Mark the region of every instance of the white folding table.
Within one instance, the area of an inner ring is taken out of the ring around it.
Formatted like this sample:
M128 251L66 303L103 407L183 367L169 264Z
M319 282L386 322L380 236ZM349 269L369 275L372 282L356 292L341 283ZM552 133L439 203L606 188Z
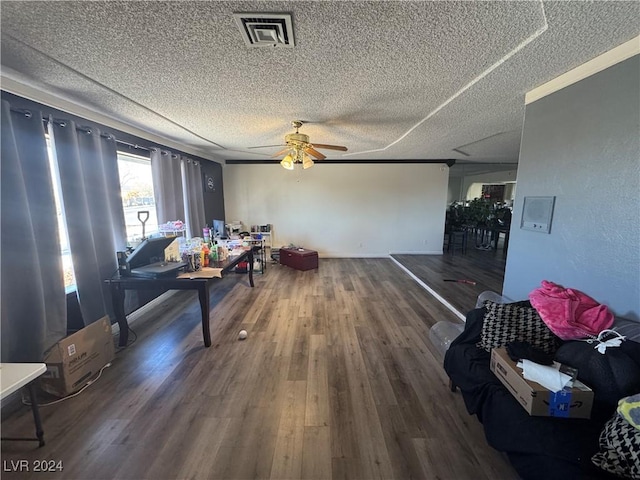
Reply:
M23 387L28 389L30 397L32 411L36 428L36 438L7 438L3 437L2 440L8 440L13 441L17 440L38 441L40 447L45 444L43 430L33 381L46 371L46 364L42 363L0 363L0 399L3 399Z

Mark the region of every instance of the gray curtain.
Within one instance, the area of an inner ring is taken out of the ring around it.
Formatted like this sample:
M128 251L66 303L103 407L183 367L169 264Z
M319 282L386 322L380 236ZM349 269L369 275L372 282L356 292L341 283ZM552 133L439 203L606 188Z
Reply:
M185 186L186 192L185 196L186 204L188 237L202 237L202 229L206 224L204 204L203 178L200 161L189 159L183 157L185 169Z
M53 120L49 125L60 174L65 215L76 280L78 298L84 322L87 326L105 315L113 316L112 307L109 291L104 281L117 271L116 251L126 249L126 234L119 180L115 139L109 135L102 135L99 130L76 126L73 121Z
M66 302L56 209L46 146L45 133L41 112L37 111L30 112L11 109L8 102L2 100L1 131L1 263L1 362L41 362L45 351L66 335Z
M152 149L150 154L153 184L158 223L159 225L171 221L179 220L186 221L183 195L181 165L181 160L179 156L167 151L156 149Z

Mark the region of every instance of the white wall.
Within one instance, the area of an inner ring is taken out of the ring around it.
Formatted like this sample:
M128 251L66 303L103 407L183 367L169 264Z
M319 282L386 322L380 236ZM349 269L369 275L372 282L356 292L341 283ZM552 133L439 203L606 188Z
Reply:
M512 299L523 299L545 279L581 290L612 309L619 316L640 320L640 144L638 134L640 130L640 61L638 55L528 105L526 109L517 181L517 190L503 290L503 294ZM521 230L520 223L525 196L556 196L550 234Z
M448 184L447 201L447 205L460 201L464 199L464 197L461 191L462 186L464 177L451 177L450 175Z
M275 165L225 165L223 170L226 214L227 220L240 220L246 225L271 223L274 230L274 246L279 247L290 243L319 251L320 257L377 257L395 253L415 253L442 254L442 249L448 178L448 166L437 164L333 164L317 165L304 171L299 165L292 172Z

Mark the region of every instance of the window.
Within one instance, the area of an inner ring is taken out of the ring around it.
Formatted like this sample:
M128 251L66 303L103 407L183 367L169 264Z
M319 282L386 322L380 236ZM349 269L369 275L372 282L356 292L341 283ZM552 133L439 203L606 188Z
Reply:
M148 158L118 151L118 165L123 206L125 217L127 240L129 246L135 246L141 241L143 237L158 232L158 226L152 179L151 162ZM143 230L143 221L147 216L144 211L148 212L148 218L144 223L144 233Z
M60 178L56 163L56 158L53 152L49 135L45 134L49 162L50 174L52 179L58 224L59 240L63 267L64 283L66 294L76 290L75 278L71 252L69 245L68 234L62 206L62 194Z
M128 153L118 152L118 164L128 246L135 246L141 241L143 237L158 232L158 226L153 187L150 159ZM74 292L76 288L73 264L63 208L61 183L51 140L48 134L45 134L49 162L50 174L52 179L56 209L65 289L66 293ZM144 231L142 220L145 220Z

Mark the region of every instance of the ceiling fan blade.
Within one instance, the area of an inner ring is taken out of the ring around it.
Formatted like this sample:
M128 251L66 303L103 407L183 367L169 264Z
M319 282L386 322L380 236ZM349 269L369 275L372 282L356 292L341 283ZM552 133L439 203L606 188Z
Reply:
M312 147L308 146L303 150L307 153L313 156L317 159L319 160L323 160L327 157L326 156L316 150Z
M322 144L313 143L313 147L322 149L326 149L343 151L347 151L347 147L343 146L332 145Z
M287 145L285 144L278 144L274 145L266 145L260 146L246 147L249 149L266 148L275 147L279 147Z
M271 157L277 157L289 151L291 149L288 147L272 155Z

